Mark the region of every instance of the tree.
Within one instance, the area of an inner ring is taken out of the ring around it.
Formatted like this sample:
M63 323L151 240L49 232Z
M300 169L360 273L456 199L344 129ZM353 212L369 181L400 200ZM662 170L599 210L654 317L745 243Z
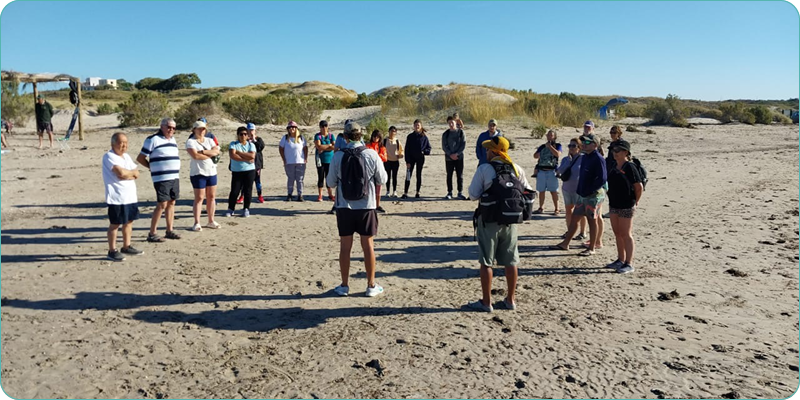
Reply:
M123 79L117 79L117 86L119 90L129 91L133 90L134 86L134 85L130 83Z
M196 73L191 73L189 74L177 74L167 79L164 90L169 90L167 91L182 89L187 89L192 87L192 85L199 84L202 82Z
M158 87L164 80L160 78L148 77L140 80L136 82L135 87L140 90L159 90Z
M15 80L9 80L7 81L2 81L2 102L0 106L2 110L2 118L11 121L14 125L23 126L30 116L34 115L33 102L30 97L27 98L19 92L20 86L20 82Z
M163 94L147 90L140 90L133 93L128 101L118 104L121 112L118 117L121 127L134 126L148 126L157 124L166 114L168 109L168 103L166 98Z

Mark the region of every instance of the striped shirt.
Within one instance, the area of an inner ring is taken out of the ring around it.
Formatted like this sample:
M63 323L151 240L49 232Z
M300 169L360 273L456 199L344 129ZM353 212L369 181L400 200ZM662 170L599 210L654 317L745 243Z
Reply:
M179 150L174 137L168 139L159 132L146 138L140 153L148 158L150 165L151 176L153 183L158 182L179 179L180 163Z

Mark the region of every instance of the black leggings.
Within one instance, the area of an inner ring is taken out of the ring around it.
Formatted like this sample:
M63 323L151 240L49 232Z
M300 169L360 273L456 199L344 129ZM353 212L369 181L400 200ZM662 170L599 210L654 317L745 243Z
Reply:
M405 188L404 193L408 194L408 190L410 186L412 171L416 168L416 192L419 193L422 185L422 170L425 162L425 158L413 160L405 160L408 165L406 173Z
M324 186L329 188L326 182L326 177L329 171L330 164L328 163L323 163L322 162L321 167L317 167L318 178L317 187L321 189Z
M387 192L391 193L392 191L396 192L397 184L397 177L399 169L400 161L385 161L384 166L388 177L386 185L387 189Z
M252 189L256 173L254 169L249 171L237 172L232 172L231 185L231 189L228 200L228 210L234 210L239 193L243 194L244 198L243 209L249 209L250 207L252 196Z
M447 186L448 193L452 194L453 188L452 182L453 172L456 172L457 188L459 194L463 193L463 171L464 163L463 159L454 160L446 159Z

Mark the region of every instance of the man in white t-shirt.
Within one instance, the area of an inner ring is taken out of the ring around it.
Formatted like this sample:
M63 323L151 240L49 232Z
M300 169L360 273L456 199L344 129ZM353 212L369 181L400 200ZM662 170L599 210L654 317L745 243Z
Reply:
M135 163L127 153L128 145L127 137L123 132L113 133L111 140L111 149L102 157L102 173L105 189L106 200L110 224L107 235L109 247L108 259L114 261L121 261L125 260L124 254L139 255L144 252L131 247L132 222L139 216L138 201L135 181L139 176L139 172ZM116 247L117 231L122 225L123 245L120 252Z

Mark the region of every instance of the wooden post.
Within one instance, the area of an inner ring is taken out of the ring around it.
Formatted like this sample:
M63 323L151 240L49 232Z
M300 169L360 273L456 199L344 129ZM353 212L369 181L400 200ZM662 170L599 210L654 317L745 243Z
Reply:
M37 84L34 80L34 82L32 82L33 88L33 93L34 103L35 105L38 104L38 93ZM38 130L38 127L37 128Z
M84 141L84 135L82 123L82 109L81 86L81 82L79 77L77 81L78 107L78 114L79 136L79 140Z

